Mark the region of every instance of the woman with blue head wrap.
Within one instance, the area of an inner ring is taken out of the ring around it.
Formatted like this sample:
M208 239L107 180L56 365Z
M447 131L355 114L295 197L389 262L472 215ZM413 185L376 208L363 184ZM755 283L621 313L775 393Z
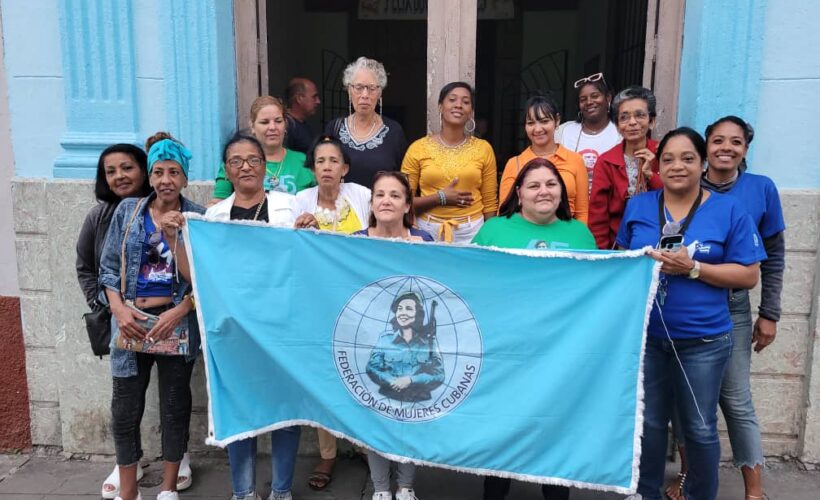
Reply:
M142 454L139 430L152 366L157 364L162 428L163 481L157 498L161 500L177 500L177 491L191 485L191 469L186 455L191 411L190 380L194 362L199 350L200 340L191 292L188 264L180 230L184 223L183 212L204 213L204 208L186 199L180 193L187 184L191 153L168 133L159 132L147 140L148 180L153 191L144 198L129 198L121 202L113 215L100 261L100 282L112 312L111 370L113 378L112 427L120 481L119 498L123 500L141 499L137 484L137 467ZM162 354L145 350L168 338L171 342L158 345L175 345L174 338L179 339L178 347Z

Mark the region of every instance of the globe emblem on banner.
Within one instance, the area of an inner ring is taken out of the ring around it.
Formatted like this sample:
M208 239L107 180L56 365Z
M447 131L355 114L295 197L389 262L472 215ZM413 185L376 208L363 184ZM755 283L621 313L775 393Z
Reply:
M358 403L385 417L402 422L422 422L437 419L452 411L466 400L478 381L482 360L482 342L479 326L466 302L453 291L437 281L419 276L392 276L367 285L354 294L344 306L337 319L334 330L333 347L335 366L343 384Z

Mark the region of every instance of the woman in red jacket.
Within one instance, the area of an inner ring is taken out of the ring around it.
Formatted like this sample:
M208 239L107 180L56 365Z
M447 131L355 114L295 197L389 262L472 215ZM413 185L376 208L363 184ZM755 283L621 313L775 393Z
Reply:
M595 165L589 204L589 228L595 237L599 249L610 249L614 247L616 237L627 201L633 196L642 192L662 188L662 183L658 175L658 167L655 158L657 142L649 138L656 116L656 98L650 90L639 86L630 86L618 93L612 103L613 120L617 125L619 132L625 140L600 156Z

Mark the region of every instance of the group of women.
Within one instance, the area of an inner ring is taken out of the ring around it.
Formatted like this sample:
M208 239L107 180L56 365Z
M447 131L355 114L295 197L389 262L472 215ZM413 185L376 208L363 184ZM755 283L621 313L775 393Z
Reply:
M505 164L499 188L494 152L488 142L473 136L475 95L470 85L458 81L442 87L439 97L439 130L408 145L400 124L380 114L388 76L379 62L361 57L343 72L351 104L350 115L329 122L306 155L283 148L288 124L283 101L266 95L252 103L250 133L237 133L225 145L212 202L207 210L183 197L191 153L175 138L160 132L145 143L146 152L129 145L112 145L100 155L95 190L100 204L89 212L78 241L77 275L91 307L111 307L111 365L113 380L112 423L117 465L102 487L104 498L138 499L141 450L139 429L152 364L158 367L164 475L160 500L173 499L192 479L186 452L191 405L190 378L199 338L181 229L184 212L202 213L214 220L254 220L280 226L318 229L367 237L446 242L510 248L589 249L657 248L648 255L661 263L660 283L650 318L644 364L644 416L638 498L661 499L668 426L673 420L685 468L663 493L667 498L715 499L719 454L717 407L724 411L736 463L743 472L748 499L762 498L760 433L751 400L749 373L752 345L757 352L773 341L780 312L785 229L776 188L769 179L747 172L745 158L753 136L752 127L738 117L724 117L706 129L706 138L686 127L671 131L658 143L650 138L656 115L655 97L647 88L629 87L614 95L600 73L577 80L578 120L562 125L557 105L549 96L536 95L527 102L523 121L530 146ZM295 427L271 432L272 480L270 499L290 499L300 429ZM234 499L260 499L255 479L256 438L228 445ZM335 436L319 430L320 460L309 479L310 488L323 489L332 481L337 451ZM165 356L127 350L120 339L155 342L184 332L189 341L187 355ZM392 499L389 461L373 451L367 453L376 500ZM415 465L398 463L396 500L413 500ZM509 479L485 478L484 499L504 499L510 488ZM763 291L758 321L752 326L748 291L762 273ZM388 385L398 391L411 375L394 368L380 371ZM545 499L569 498L567 487L543 486ZM397 330L395 342L409 341Z

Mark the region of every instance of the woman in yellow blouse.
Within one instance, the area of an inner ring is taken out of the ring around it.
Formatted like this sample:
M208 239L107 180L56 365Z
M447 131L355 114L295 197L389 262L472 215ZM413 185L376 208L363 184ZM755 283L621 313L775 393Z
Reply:
M406 173L415 196L414 201L418 227L433 235L437 240L458 243L469 243L485 221L496 214L498 206L496 162L492 148L489 143L470 134L475 128L473 113L474 91L468 83L454 82L444 86L439 94L440 132L415 141L408 149L400 169Z
M555 101L547 96L537 95L530 98L526 104L525 131L531 145L519 155L510 159L505 166L501 180L499 200L503 203L507 197L521 168L534 158L539 157L545 158L555 165L565 185L572 217L587 225L588 219L589 193L588 188L588 175L582 156L555 142L555 131L560 123L560 115Z

